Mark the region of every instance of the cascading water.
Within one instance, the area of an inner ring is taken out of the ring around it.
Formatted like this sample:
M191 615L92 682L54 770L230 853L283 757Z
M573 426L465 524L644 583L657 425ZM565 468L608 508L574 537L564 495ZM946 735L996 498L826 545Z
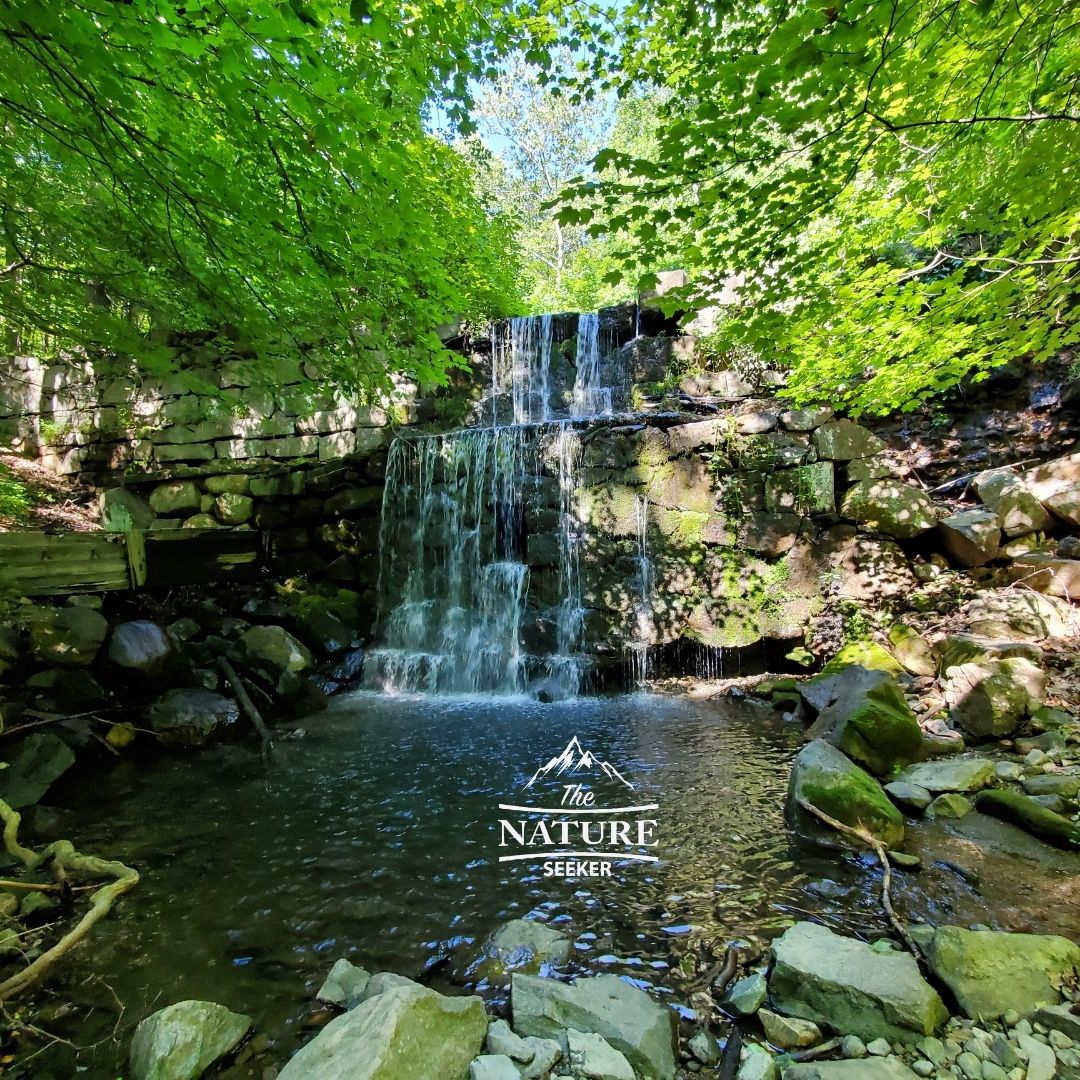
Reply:
M577 364L573 389L553 387L554 317L547 315L511 319L492 341L491 426L435 436L398 436L389 450L380 535L379 630L383 644L369 652L365 665L365 683L390 691L520 693L535 676L560 698L578 694L589 664L581 649L585 610L582 603L579 552L584 530L574 507L582 440L572 421L612 413L612 390L602 385L602 355L599 316L581 315L577 333ZM558 481L558 601L551 615L555 624L554 651L543 657L528 657L521 648L521 632L529 597L524 495L528 480L544 469ZM552 400L569 401L559 417L553 414ZM501 424L500 405L513 421Z
M634 602L634 637L629 647L630 682L637 688L646 687L650 676L649 648L657 638L652 605L653 583L653 567L648 552L647 536L649 503L647 495L639 495L636 504L636 516L638 547L637 560L637 582L638 594Z

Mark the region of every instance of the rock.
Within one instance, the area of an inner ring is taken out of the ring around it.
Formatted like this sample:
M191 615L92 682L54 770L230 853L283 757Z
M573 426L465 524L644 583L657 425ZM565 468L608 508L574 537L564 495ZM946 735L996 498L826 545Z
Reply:
M252 481L249 476L242 474L224 474L204 477L203 486L207 492L213 495L229 494L246 495L251 493Z
M522 1080L546 1080L554 1067L564 1056L563 1048L560 1042L552 1039L544 1039L533 1036L528 1036L523 1041L533 1055L529 1063L519 1067L519 1072Z
M874 532L900 539L912 538L938 525L934 505L922 490L893 480L863 480L849 488L842 501L841 510L842 516Z
M1017 1041L1021 1051L1027 1059L1025 1080L1053 1080L1058 1074L1056 1056L1051 1048L1026 1034L1018 1034Z
M694 1059L707 1066L715 1066L721 1061L722 1051L716 1038L710 1033L703 1029L699 1029L688 1042L687 1047Z
M469 1064L469 1080L520 1080L520 1075L512 1060L505 1055L480 1055Z
M907 672L916 676L934 676L937 672L937 667L930 644L917 631L902 623L895 623L889 630L889 640L896 658Z
M254 512L254 500L246 495L226 492L217 496L213 504L214 513L218 520L227 526L234 526L246 523L251 519Z
M749 976L739 980L732 985L723 998L721 1005L727 1012L743 1016L753 1015L763 1005L767 995L767 983L763 974L757 972Z
M886 448L885 443L879 438L862 426L849 420L843 419L830 421L821 425L814 431L813 444L819 457L826 460L841 461L870 457L879 453Z
M1038 664L1042 657L1042 651L1039 646L1029 642L999 640L963 633L945 636L931 647L938 661L940 673L945 674L951 668L965 663L1021 657Z
M927 960L933 974L948 986L965 1015L974 1020L999 1018L1009 1008L1026 1015L1042 1006L1058 1004L1061 999L1059 985L1080 976L1080 948L1064 937L967 930L950 925L937 928L927 950Z
M511 1001L514 1029L520 1033L545 1038L557 1038L562 1030L569 1029L601 1035L627 1058L634 1070L647 1080L675 1080L675 1066L673 1014L669 1010L653 1001L645 992L612 975L579 977L571 986L548 978L513 973Z
M763 1026L766 1036L771 1044L782 1050L793 1050L818 1045L822 1040L822 1034L817 1025L810 1021L782 1016L762 1007L757 1014Z
M167 691L152 704L148 712L149 723L162 746L194 748L206 745L211 739L236 723L239 717L238 707L234 701L214 692L202 689L179 688Z
M197 484L190 480L179 480L158 485L150 495L149 506L155 514L166 516L185 516L200 509L201 501L201 493Z
M747 1048L747 1056L741 1065L735 1080L779 1080L780 1073L777 1065L771 1054L764 1048L756 1044L749 1044Z
M887 1057L891 1052L891 1047L888 1041L879 1037L866 1045L867 1054L874 1057Z
M147 502L133 491L120 487L105 491L98 500L103 530L107 532L128 532L148 529L155 518L155 512Z
M75 755L65 742L50 732L29 734L19 745L17 753L6 769L0 770L0 797L15 811L39 802L54 782L75 763Z
M1059 492L1080 484L1080 453L1073 453L1044 463L1024 474L1024 483L1040 501L1044 501L1049 497Z
M856 1035L865 1040L884 1038L892 1042L908 1042L937 1030L949 1016L937 992L922 978L915 960L909 954L896 951L880 953L861 941L837 935L819 924L797 923L772 944L773 962L769 978L770 997L778 1009L790 1015L808 1019L842 1033Z
M876 642L866 639L846 643L825 666L818 678L837 673L848 667L858 666L870 671L884 672L889 674L898 675L903 673L903 666L893 654ZM837 689L837 696L841 696L845 691Z
M182 524L182 528L194 530L217 529L222 527L220 522L209 513L199 513L185 519Z
M625 1056L613 1047L600 1035L567 1029L567 1038L569 1063L575 1077L579 1077L583 1080L635 1080L634 1072Z
M310 651L302 643L280 626L256 626L244 633L241 640L248 662L272 677L279 677L288 674L303 674L315 668L315 661Z
M995 776L995 762L985 758L961 756L948 759L916 764L904 770L897 778L899 782L917 785L932 793L949 792L969 792L978 790L993 783Z
M803 799L831 817L854 828L864 829L888 847L897 847L903 842L904 828L902 816L889 800L876 780L852 762L839 750L826 741L818 739L806 745L795 758L789 782L786 809L787 820L809 837L832 843L843 842L843 838L801 808L799 801Z
M1065 850L1080 850L1080 827L1069 818L1039 804L1035 798L1012 791L986 791L977 796L975 805L979 811L1014 824L1047 843Z
M342 957L334 964L316 996L321 1001L348 1009L353 1007L361 1001L371 978L371 974L364 969L356 966L346 959Z
M975 567L984 565L997 557L1001 538L1001 527L997 514L991 510L976 508L959 512L940 519L938 525L945 548L955 561L966 567Z
M849 483L858 483L865 480L883 479L892 476L893 470L886 458L876 455L872 457L850 460L847 465L847 475Z
M1036 496L1018 475L1007 469L997 469L981 473L973 480L973 488L983 503L998 516L1003 530L1007 536L1014 537L1046 528L1050 521L1050 517Z
M844 1059L862 1059L868 1057L868 1049L864 1042L856 1036L852 1035L846 1035L841 1040L841 1054Z
M831 407L819 407L787 410L781 413L780 422L786 430L798 432L810 432L833 417L834 411Z
M235 1049L252 1027L252 1019L212 1002L189 1000L173 1004L149 1016L137 1026L132 1040L130 1059L133 1080L195 1080L214 1064Z
M485 1047L489 1055L504 1055L515 1061L526 1064L532 1061L536 1055L535 1049L525 1040L512 1031L506 1021L497 1018L490 1024L487 1035Z
M484 956L495 963L500 973L515 969L536 973L544 965L560 965L568 962L572 949L572 942L567 936L541 922L523 919L514 919L502 925L490 935L483 945Z
M968 603L962 611L967 620L971 633L993 639L1019 640L1037 642L1049 638L1068 637L1073 617L1068 605L1059 599L1026 590L997 590L980 595Z
M807 740L824 739L878 775L888 775L895 767L907 765L923 756L923 737L921 729L903 694L890 674L853 665L839 673L834 684L837 699L822 711L806 734Z
M973 810L973 804L966 798L958 793L948 792L937 796L926 809L926 817L930 820L953 819L961 819Z
M921 812L929 806L933 798L929 790L919 785L900 781L894 781L884 786L884 790L895 802Z
M1080 486L1075 486L1050 496L1043 501L1043 505L1057 517L1073 526L1080 526Z
M776 469L766 477L764 488L765 509L774 514L794 514L798 515L831 514L835 509L834 469L831 462L816 462L795 467Z
M58 608L43 606L33 608L30 621L30 649L35 660L42 664L64 667L86 667L93 663L108 633L109 623L98 611L82 606L66 606Z
M477 996L447 997L415 984L397 986L368 998L326 1026L284 1066L278 1080L421 1080L456 1080L467 1075L470 1063L479 1054L487 1031L487 1020L482 1000Z
M1048 1029L1061 1032L1074 1041L1080 1041L1080 1014L1073 1011L1073 1006L1069 1004L1051 1006L1045 1006L1038 1009L1032 1018L1035 1023L1039 1023Z
M1072 772L1053 772L1024 778L1022 782L1026 792L1030 795L1046 795L1051 794L1070 799L1080 794L1080 773Z
M421 986L413 980L393 972L381 971L371 976L361 994L361 999L366 1001L370 998L397 988L413 988Z
M1080 596L1080 559L1063 558L1045 553L1034 552L1016 558L1009 570L1010 580L1023 582L1025 586L1047 595L1069 599Z
M783 1070L783 1080L916 1080L916 1075L896 1057L888 1057L854 1061L812 1062L793 1064Z
M944 681L943 690L954 721L967 732L978 737L1011 735L1025 716L1042 705L1046 697L1047 678L1044 672L1029 661L1020 657L1013 657L1004 660L962 664L951 668Z
M108 650L109 659L119 667L140 672L151 679L160 676L173 658L173 645L167 632L157 624L148 620L136 620L119 624L114 628Z

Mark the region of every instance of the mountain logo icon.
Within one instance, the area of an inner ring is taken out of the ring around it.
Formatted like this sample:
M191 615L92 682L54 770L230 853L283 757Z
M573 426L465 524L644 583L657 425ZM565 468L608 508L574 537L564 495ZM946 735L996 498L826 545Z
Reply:
M633 791L634 785L624 778L618 770L608 762L597 757L590 751L583 748L575 735L560 753L538 768L529 781L523 787L524 791L530 788L539 780L549 776L560 776L568 772L572 775L598 770L605 776L621 783Z

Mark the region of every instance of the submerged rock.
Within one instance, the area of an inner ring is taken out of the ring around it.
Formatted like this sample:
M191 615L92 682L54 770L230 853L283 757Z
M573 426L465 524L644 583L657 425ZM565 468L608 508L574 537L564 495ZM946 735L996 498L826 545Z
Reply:
M647 1080L675 1080L674 1015L665 1007L653 1001L648 994L613 975L582 977L570 985L552 979L515 973L512 977L511 1003L514 1029L521 1033L542 1038L558 1038L561 1032L570 1029L600 1035L624 1055L638 1074Z
M148 712L149 723L161 744L166 746L192 748L205 745L224 730L238 722L239 709L234 701L214 692L202 689L179 688L168 691L153 703Z
M1080 977L1080 947L1060 936L1020 934L990 931L973 931L951 926L937 927L927 949L927 960L934 975L947 985L965 1014L974 1020L996 1018L1011 1009L1025 1016L1041 1006L1057 1004L1061 999L1059 987Z
M895 767L909 764L923 756L923 737L921 729L902 692L890 674L881 670L869 670L860 666L851 666L839 673L834 681L835 701L821 712L807 733L807 739L824 739L878 775L888 775ZM899 667L890 655L893 665Z
M798 803L804 800L833 818L853 828L863 829L889 847L899 846L904 836L904 820L876 780L828 742L818 739L806 745L794 761L789 782L786 810L787 819L804 835L831 843L847 843L843 836L806 812Z
M212 1002L189 1000L176 1003L149 1016L139 1024L134 1033L130 1054L132 1080L195 1080L215 1063L235 1049L251 1029L252 1019Z
M541 922L523 919L514 919L502 925L489 936L483 946L483 956L477 975L491 977L515 969L535 973L545 964L559 965L568 962L573 944L567 936Z
M478 996L447 997L417 984L396 986L373 996L331 1022L284 1066L278 1080L427 1080L457 1080L467 1075L470 1063L479 1054L488 1028L483 1002Z
M74 764L75 756L69 746L56 735L47 732L30 734L19 744L18 752L7 768L0 771L0 797L13 809L18 810L38 802L56 780Z
M880 953L861 941L834 934L825 927L811 923L797 923L772 944L773 962L769 977L770 997L780 1011L868 1040L883 1038L907 1043L936 1031L949 1015L935 989L923 979L913 956L895 951Z

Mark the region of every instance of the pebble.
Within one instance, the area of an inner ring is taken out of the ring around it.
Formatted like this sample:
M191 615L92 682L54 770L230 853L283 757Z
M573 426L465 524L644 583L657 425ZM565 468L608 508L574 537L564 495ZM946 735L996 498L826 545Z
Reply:
M1002 1022L1007 1027L1013 1027L1018 1024L1021 1018L1019 1013L1013 1009L1008 1009L1002 1016Z
M887 1057L891 1052L891 1046L884 1038L878 1038L866 1044L866 1050L869 1055L877 1057Z
M866 1057L868 1052L867 1046L864 1043L858 1036L848 1035L841 1040L841 1050L842 1056L846 1059L861 1059Z
M961 1053L957 1059L957 1064L960 1069L963 1076L971 1080L982 1080L982 1063L978 1057L972 1053L966 1051Z
M991 1061L983 1061L981 1075L983 1080L1008 1080L1008 1074L998 1065Z
M917 1045L917 1049L936 1066L944 1066L949 1059L946 1050L945 1045L938 1037L928 1036L920 1041Z
M934 1064L928 1060L924 1059L919 1059L912 1064L911 1068L917 1075L927 1078L934 1076L936 1070Z

